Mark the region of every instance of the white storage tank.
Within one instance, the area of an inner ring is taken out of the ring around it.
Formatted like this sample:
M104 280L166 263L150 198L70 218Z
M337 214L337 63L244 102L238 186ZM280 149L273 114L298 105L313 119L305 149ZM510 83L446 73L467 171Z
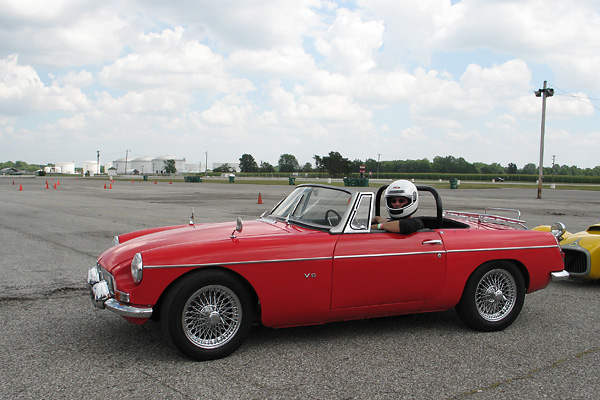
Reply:
M61 162L55 163L55 167L57 170L60 169L60 173L65 174L75 174L75 163L74 161L72 162Z
M96 161L84 161L82 171L85 176L89 171L90 176L91 175L99 173L98 168L98 162Z

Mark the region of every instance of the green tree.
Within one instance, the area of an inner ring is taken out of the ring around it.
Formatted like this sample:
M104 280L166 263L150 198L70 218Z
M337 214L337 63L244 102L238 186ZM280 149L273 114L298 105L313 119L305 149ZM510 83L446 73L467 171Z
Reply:
M234 168L232 167L227 163L225 163L220 166L213 169L213 173L214 172L228 173L235 172Z
M481 174L489 174L502 175L505 173L504 168L500 164L496 163L489 164L481 163L476 163L475 165L478 169Z
M260 172L265 173L271 173L275 172L275 169L270 163L266 162L261 162L260 167Z
M352 172L352 167L353 163L349 159L345 158L338 152L331 151L328 156L321 157L317 155L314 156L315 162L319 171L326 171L330 176L334 176L342 174L348 174ZM358 168L356 168L356 172L358 172Z
M522 174L527 174L532 175L536 174L537 170L537 169L536 165L532 163L529 163L525 165L521 171Z
M175 160L173 159L166 159L168 160L164 160L164 169L166 173L175 173L177 172Z
M294 156L290 154L282 154L279 159L278 165L279 169L279 172L295 172L299 170L300 168L299 164L295 156Z
M239 160L240 162L239 167L240 165L240 171L243 172L249 172L251 173L260 171L259 170L259 168L255 160L252 155L248 154L243 154Z
M462 157L458 158L452 156L442 157L438 156L434 158L432 168L433 172L448 173L477 173L477 169L473 164L469 163Z
M308 162L302 167L302 172L311 172L313 171L312 164Z
M378 163L377 160L376 160L369 158L364 163L367 172L373 172L373 173L377 172L378 167Z
M517 174L518 171L517 166L515 163L509 163L507 168L506 171L507 174Z

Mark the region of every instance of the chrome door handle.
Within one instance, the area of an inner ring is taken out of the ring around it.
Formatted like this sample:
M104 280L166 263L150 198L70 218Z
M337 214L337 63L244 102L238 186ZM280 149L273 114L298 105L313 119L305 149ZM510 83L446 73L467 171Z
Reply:
M433 239L435 240L427 240L422 242L423 245L442 245L442 241L438 239Z

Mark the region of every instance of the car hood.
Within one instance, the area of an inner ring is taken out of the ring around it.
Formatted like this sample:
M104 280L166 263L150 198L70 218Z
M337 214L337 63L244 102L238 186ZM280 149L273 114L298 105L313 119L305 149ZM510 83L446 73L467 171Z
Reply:
M150 262L154 264L176 263L194 263L200 252L204 255L217 252L226 253L228 248L250 238L257 240L275 240L279 237L285 237L298 228L279 223L269 222L262 220L255 220L244 223L242 232L235 232L235 238L230 238L236 227L236 222L187 225L172 227L166 227L160 231L141 235L108 249L101 254L98 260L103 267L114 266L130 261L136 253L141 253L145 264Z

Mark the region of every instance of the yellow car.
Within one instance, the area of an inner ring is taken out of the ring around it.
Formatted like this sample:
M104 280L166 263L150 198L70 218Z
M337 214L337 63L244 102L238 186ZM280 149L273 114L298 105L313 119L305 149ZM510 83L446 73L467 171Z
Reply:
M565 269L571 277L590 279L600 279L600 223L589 226L587 230L576 233L571 233L566 231L564 224L560 223L556 223L551 226L538 226L532 230L549 231L560 233L559 239L561 247L565 255Z

